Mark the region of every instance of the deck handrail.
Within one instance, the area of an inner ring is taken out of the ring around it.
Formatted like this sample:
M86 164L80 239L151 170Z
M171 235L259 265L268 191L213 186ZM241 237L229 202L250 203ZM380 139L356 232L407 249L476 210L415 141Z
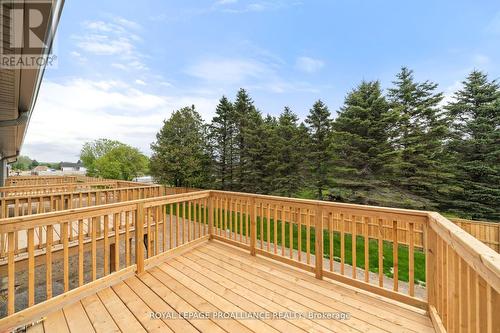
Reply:
M138 272L158 261L163 251L158 248L169 236L171 241L188 236L187 243L191 241L191 231L185 227L195 219L190 216L203 216L203 233L199 233L196 239L215 239L248 250L250 254L264 256L312 273L319 279L330 278L399 301L428 310L435 326L453 332L465 328L471 330L490 330L500 324L495 312L500 308L500 255L438 213L394 208L368 206L232 192L207 190L103 205L0 220L0 234L9 234L9 265L14 263L13 252L10 246L16 232L43 226L67 225L67 221L100 218L135 212L135 239L149 238L144 248L139 241L135 243L137 256L135 264ZM425 268L425 287L416 285L416 260ZM419 250L415 245L417 230L421 230L423 237L423 249ZM392 268L392 280L385 275L386 259ZM377 250L375 263L368 259L357 265L359 257L369 258ZM409 236L405 243L401 243L402 225ZM390 229L389 237L383 233L383 229ZM417 289L424 290L424 295L417 295ZM146 248L147 259L140 255ZM401 281L403 272L408 282ZM167 219L170 225L167 233ZM12 314L12 300L9 308Z
M483 243L438 213L433 212L429 214L429 227L428 268L430 279L428 286L428 296L429 312L436 328L441 327L449 332L467 331L486 332L492 332L500 328L500 319L498 315L500 308L500 255Z

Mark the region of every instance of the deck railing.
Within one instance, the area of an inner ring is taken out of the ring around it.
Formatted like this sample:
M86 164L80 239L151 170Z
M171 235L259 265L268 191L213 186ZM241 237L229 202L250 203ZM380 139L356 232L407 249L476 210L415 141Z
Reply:
M65 193L79 191L83 191L97 189L110 189L115 188L138 187L146 186L146 184L136 182L115 180L102 180L95 182L81 182L57 184L45 185L34 185L12 186L0 187L0 198L25 196L34 195Z
M18 186L39 185L48 185L69 183L73 183L79 181L77 176L13 176L7 178L5 182L5 186Z
M447 332L498 332L500 328L500 255L438 213L429 213L429 244L428 248L429 258L427 267L428 271L428 298L429 312L436 326L442 326Z
M15 232L26 231L28 240L26 253L28 284L27 305L33 307L35 297L35 267L52 267L53 254L57 253L62 263L62 292L67 293L71 288L88 284L93 287L109 285L111 279L122 278L156 264L174 251L211 238L248 250L250 254L264 256L312 273L319 279L329 278L418 307L428 310L436 328L451 332L468 331L482 331L493 332L500 324L497 313L500 308L500 255L437 213L336 203L219 191L200 191L195 192L57 212L0 220L0 232L8 236L8 256L5 270L8 277L8 314L14 313L15 307L17 267L21 267L15 257ZM40 227L44 228L46 236L42 237L45 254L39 266L36 262L34 232ZM47 268L45 292L38 292L42 300L51 296L51 271ZM70 222L78 225L72 239L69 234ZM70 254L75 254L79 265L69 265ZM74 274L78 277L78 284L71 284L68 278ZM12 319L16 323L26 320L27 315ZM67 302L68 297L57 298L57 302ZM118 248L111 249L114 243L121 244ZM422 238L421 248L415 244ZM111 269L119 272L110 275ZM59 243L54 245L56 237Z
M247 249L252 253L272 258L313 273L319 278L323 276L353 285L360 288L399 300L425 309L425 250L415 247L416 239L424 238L427 222L427 212L325 202L319 201L216 191L212 191L215 213L215 221L213 237ZM415 291L415 281L421 283L417 299ZM401 234L405 235L405 243L398 240ZM416 260L420 270L416 273L415 264ZM406 261L398 260L402 256Z
M139 272L161 259L161 255L204 239L208 239L208 206L209 191L196 192L110 204L102 206L80 208L69 211L61 211L0 220L0 233L7 236L7 259L0 264L0 272L7 277L7 314L12 314L21 309L52 298L56 294L68 293L72 289L89 284L95 285L98 279L105 281L112 271L127 274ZM24 306L19 302L16 307L17 281L27 278L27 282ZM26 233L26 252L21 259L16 254L15 249L19 233ZM53 281L58 281L61 286L56 292ZM37 256L36 250L40 248L44 256ZM42 236L35 237L35 233L42 229ZM39 288L40 283L44 285L43 290Z
M155 186L145 185L138 187L88 190L73 192L65 192L58 194L48 194L0 198L0 218L14 217L77 208L118 202L152 197L167 194L162 186Z

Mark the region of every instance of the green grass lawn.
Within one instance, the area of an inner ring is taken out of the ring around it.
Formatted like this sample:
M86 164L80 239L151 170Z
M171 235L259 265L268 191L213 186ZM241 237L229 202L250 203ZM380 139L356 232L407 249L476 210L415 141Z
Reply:
M399 280L408 282L409 278L409 250L407 246L403 245L399 245L398 250L398 272ZM415 283L425 283L425 257L423 252L415 247L414 254L414 277ZM389 277L393 278L393 247L392 242L383 241L383 274ZM375 239L369 239L369 270L378 274L378 241ZM364 269L365 261L365 245L363 236L356 236L356 263L357 267ZM352 235L344 234L344 260L345 264L352 265ZM257 239L267 241L267 219L258 217L257 220ZM341 243L341 236L339 232L334 232L333 243L334 260L340 263ZM326 229L323 234L324 250L324 257L329 259L330 245L330 235ZM233 212L231 218L233 224L230 229L239 233L240 224L239 220L241 215ZM307 239L306 226L302 224L301 237L301 250L306 253ZM315 254L315 231L313 227L310 228L310 253ZM298 225L293 224L293 249L298 250ZM282 246L282 222L278 219L277 230L278 245ZM289 223L285 223L285 244L287 248L290 243ZM270 219L270 239L272 244L274 238L274 220ZM192 211L191 215L193 219L196 208L196 215L198 212L197 206L192 205ZM243 222L242 227L243 234L246 234L246 226ZM173 216L177 214L175 204L172 211ZM179 216L183 218L182 208L179 212ZM261 223L263 223L263 235L261 235ZM205 215L206 210L202 210L202 215ZM167 213L170 213L170 208L167 208ZM242 217L247 218L243 213ZM325 269L329 269L328 265Z

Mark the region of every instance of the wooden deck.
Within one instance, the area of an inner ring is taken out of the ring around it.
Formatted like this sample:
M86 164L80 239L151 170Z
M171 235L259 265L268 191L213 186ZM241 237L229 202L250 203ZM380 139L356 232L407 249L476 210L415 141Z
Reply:
M195 332L396 332L434 332L433 326L427 314L422 310L379 296L327 279L319 280L311 274L262 257L251 257L247 251L216 241L208 241L141 273L71 304L58 311L50 313L43 321L29 328L28 332ZM312 318L271 320L263 318L220 318L222 313L237 316L250 312L257 316L278 314L303 315L334 312L348 313L349 318L342 320ZM208 315L210 319L188 318L169 318L183 313L187 315ZM159 319L152 318L152 312L164 317Z

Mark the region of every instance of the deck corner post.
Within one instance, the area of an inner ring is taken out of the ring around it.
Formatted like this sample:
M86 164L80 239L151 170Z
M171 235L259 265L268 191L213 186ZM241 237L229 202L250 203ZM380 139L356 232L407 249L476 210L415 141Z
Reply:
M208 227L209 239L212 240L213 238L213 230L214 210L214 200L212 194L212 192L210 192L210 194L208 198Z
M426 261L426 278L427 296L427 300L428 306L436 306L436 293L435 295L436 287L436 262L437 244L436 232L432 229L430 225L430 221L431 217L428 217L427 225L424 231L428 234L424 235L427 242Z
M137 204L136 210L135 229L135 248L136 270L136 274L141 274L144 270L144 248L143 244L144 224L144 204L145 203L141 202Z
M256 254L256 239L257 235L256 210L255 199L253 196L250 200L250 254L253 256L257 255Z
M323 278L323 212L322 207L318 205L316 208L315 217L315 276L318 280Z

